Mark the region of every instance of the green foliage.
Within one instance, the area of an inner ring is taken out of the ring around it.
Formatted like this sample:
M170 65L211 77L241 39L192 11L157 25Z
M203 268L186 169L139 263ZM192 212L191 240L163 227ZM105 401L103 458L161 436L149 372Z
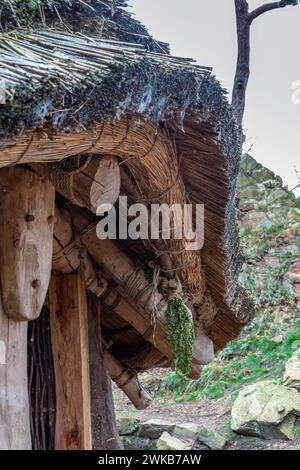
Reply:
M166 335L172 349L173 357L172 369L177 373L181 373L186 377L190 371L190 365L192 357L194 343L195 337L192 314L191 313L180 299L173 299L169 301L166 313Z
M293 261L299 258L300 252L292 252L290 247L282 244L281 231L286 229L288 224L271 225L268 230L262 232L258 229L247 229L243 231L241 241L247 257L253 261L244 271L242 279L244 285L256 299L257 310L256 315L252 323L244 328L239 338L229 343L210 365L203 368L201 378L197 381L190 381L186 378L172 373L166 377L163 386L164 390L172 394L176 402L180 403L201 397L208 398L219 398L228 393L234 399L242 386L262 380L271 379L281 384L285 364L300 343L300 311L296 308L292 286L285 278L286 272ZM270 257L271 250L275 251L273 256L279 260L275 267L264 264L264 255Z

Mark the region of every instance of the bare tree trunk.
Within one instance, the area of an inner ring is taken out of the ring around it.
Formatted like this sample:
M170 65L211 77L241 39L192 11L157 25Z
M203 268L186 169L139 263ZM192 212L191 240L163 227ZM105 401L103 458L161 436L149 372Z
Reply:
M242 124L245 107L246 92L250 74L250 22L248 16L249 11L248 2L244 0L235 0L238 46L238 56L232 96L232 104L237 122L241 127Z
M112 383L104 362L101 349L101 336L100 313L97 307L98 300L93 295L88 295L88 314L89 336L90 383L91 397L92 442L93 450L121 450L123 447L118 435L112 393Z
M253 11L249 12L248 0L234 0L235 2L237 32L238 52L236 71L232 96L232 105L237 124L242 127L245 106L246 94L250 73L250 33L252 22L265 13L277 9L284 8L287 6L298 6L298 0L284 0L266 3L260 6Z

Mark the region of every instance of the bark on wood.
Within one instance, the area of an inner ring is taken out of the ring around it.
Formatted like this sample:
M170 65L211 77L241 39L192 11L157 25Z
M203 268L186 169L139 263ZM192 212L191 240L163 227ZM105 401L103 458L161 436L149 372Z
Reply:
M20 167L0 169L0 189L1 193L0 204L0 231L1 235L0 250L0 274L2 289L2 298L4 311L10 318L21 321L32 320L36 319L40 313L46 296L50 278L52 262L53 229L54 221L54 203L55 191L50 182L33 172Z
M92 443L93 450L121 450L123 446L118 436L112 391L111 380L103 358L101 347L101 327L99 315L97 308L95 297L89 295L88 300L88 319L89 341L89 355L90 377L91 409Z
M298 0L286 0L271 2L262 5L251 12L249 12L249 5L247 0L235 0L236 21L237 29L238 55L232 98L232 104L237 122L242 127L243 118L245 107L246 92L250 74L250 31L252 22L257 18L270 11L288 6L298 6Z
M90 391L89 378L87 314L85 286L82 277L78 274L52 275L49 291L49 298L51 331L56 387L56 411L55 446L56 450L86 450L91 449Z
M27 369L27 322L17 322L7 317L4 311L0 299L0 450L31 450L31 439L29 413L28 382Z

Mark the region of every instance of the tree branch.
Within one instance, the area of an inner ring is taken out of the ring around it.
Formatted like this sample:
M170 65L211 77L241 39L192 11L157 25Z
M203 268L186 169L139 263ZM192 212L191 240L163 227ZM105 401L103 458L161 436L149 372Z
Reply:
M284 8L288 6L297 6L298 4L298 0L282 0L280 1L267 3L257 8L250 13L249 12L248 19L251 24L253 22L252 21L260 16L265 13L269 11L281 8Z

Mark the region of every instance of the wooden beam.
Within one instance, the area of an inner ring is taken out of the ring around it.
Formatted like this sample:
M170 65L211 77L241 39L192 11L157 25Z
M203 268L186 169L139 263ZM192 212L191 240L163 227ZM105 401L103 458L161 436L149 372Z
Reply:
M27 367L27 322L16 322L5 315L1 300L0 298L0 450L31 450L31 438L29 414L28 382Z
M151 287L151 283L147 279L141 272L144 294L135 300L133 300L127 291L126 286L130 277L136 273L136 267L131 259L119 247L112 239L101 240L97 237L96 226L85 232L84 228L90 226L91 221L89 215L84 212L79 208L69 205L68 209L71 213L73 222L76 229L79 233L78 237L94 261L106 271L118 285L115 291L110 292L105 299L105 306L109 308L113 308L114 312L120 316L138 331L147 341L152 343L161 353L169 359L172 359L172 354L171 347L166 337L164 324L167 305L167 301L160 292L152 287L152 294L149 298L150 289L145 289L146 284ZM191 367L190 377L194 379L199 378L202 369L202 365L212 361L214 357L213 345L211 340L206 335L200 334L196 338ZM156 318L155 329L152 320L152 313L154 308L156 312Z
M88 326L87 317L86 294L84 282L80 274L52 275L49 290L49 297L51 332L56 388L56 414L55 437L55 449L60 450L88 450L92 448L91 441L90 394L88 348Z
M4 311L10 318L20 321L34 320L39 316L47 293L51 273L52 259L55 190L51 183L46 179L31 171L22 167L0 169L0 191L1 195L0 202L0 268L1 290Z

